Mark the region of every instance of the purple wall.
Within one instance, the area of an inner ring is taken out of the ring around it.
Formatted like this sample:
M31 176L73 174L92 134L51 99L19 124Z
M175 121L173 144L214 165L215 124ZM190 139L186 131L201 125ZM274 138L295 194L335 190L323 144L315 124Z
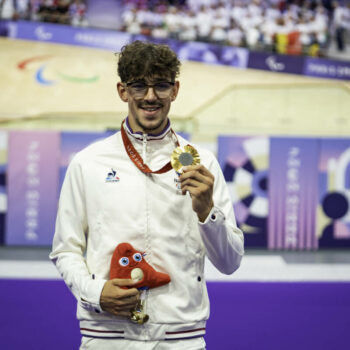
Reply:
M209 333L206 338L208 349L271 350L311 350L348 349L350 342L349 324L350 320L350 283L293 283L271 282L263 283L255 282L247 283L208 283L209 294L211 301L211 317L208 323Z
M80 342L78 323L75 317L75 299L68 289L62 281L6 280L0 280L0 294L2 317L0 317L0 349L15 350L23 349L30 350L47 350L78 349Z
M206 341L208 350L224 349L253 350L311 350L348 349L350 342L350 334L348 330L350 322L350 283L306 283L256 282L219 283L209 282L208 287L211 303L211 315L207 329ZM80 341L78 326L75 316L75 300L62 281L0 280L0 295L2 316L0 320L0 348L8 350L78 349Z

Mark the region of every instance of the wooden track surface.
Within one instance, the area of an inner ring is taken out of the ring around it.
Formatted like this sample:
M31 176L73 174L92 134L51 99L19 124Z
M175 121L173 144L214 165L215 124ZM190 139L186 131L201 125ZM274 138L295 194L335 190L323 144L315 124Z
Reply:
M193 132L198 140L212 140L220 133L248 134L252 133L279 134L350 135L350 83L254 70L243 70L230 67L203 64L194 62L183 62L180 79L181 86L179 95L172 107L171 116L178 128ZM121 121L126 115L127 107L117 96L115 85L118 80L116 69L116 58L113 52L87 48L0 38L0 128L18 128L101 129L108 127L119 127Z

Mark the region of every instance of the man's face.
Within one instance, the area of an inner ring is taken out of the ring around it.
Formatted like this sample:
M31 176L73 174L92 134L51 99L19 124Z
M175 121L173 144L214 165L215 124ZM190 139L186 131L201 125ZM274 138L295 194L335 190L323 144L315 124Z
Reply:
M135 131L140 131L144 133L150 133L157 134L163 130L167 123L167 118L170 108L171 103L176 99L179 87L179 82L177 81L167 87L165 83L172 82L169 78L158 77L153 79L149 78L132 80L127 83L118 83L117 87L119 95L124 102L128 102L129 113L128 115L131 128ZM152 85L150 88L144 85Z

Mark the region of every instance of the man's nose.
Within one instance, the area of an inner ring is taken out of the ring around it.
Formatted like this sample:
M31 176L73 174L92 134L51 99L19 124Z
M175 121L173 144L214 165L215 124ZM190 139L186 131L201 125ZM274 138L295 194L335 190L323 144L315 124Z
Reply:
M149 101L153 101L157 99L157 96L154 90L154 87L149 87L145 96L144 99Z

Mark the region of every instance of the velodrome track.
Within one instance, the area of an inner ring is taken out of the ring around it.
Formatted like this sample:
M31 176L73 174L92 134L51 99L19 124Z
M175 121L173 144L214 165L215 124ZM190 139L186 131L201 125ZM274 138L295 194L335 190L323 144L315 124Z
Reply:
M194 141L214 141L219 133L251 134L338 135L348 135L350 131L348 112L350 108L350 83L254 70L244 70L225 66L211 65L187 61L182 64L180 80L181 86L178 98L173 104L171 114L175 126L191 133ZM118 128L127 111L125 104L120 101L116 93L115 85L118 80L116 69L116 58L113 52L88 48L0 38L0 87L2 92L0 96L0 127L9 128L80 129L93 129Z
M266 350L347 349L350 339L348 328L350 317L350 260L348 251L308 252L273 252L252 250L248 252L239 271L228 277L217 273L209 263L206 270L209 293L213 303L207 338L208 349ZM331 135L348 136L350 132L349 83L217 66L210 66L193 62L183 62L180 94L172 109L173 124L192 133L195 141L213 143L218 133L304 135ZM116 94L116 59L112 52L85 48L16 40L0 39L0 128L13 129L51 129L102 130L108 127L118 128L127 110ZM79 342L78 324L75 319L74 300L48 259L49 248L0 247L0 295L2 315L0 319L0 349L8 350L31 349L39 350L77 349Z

